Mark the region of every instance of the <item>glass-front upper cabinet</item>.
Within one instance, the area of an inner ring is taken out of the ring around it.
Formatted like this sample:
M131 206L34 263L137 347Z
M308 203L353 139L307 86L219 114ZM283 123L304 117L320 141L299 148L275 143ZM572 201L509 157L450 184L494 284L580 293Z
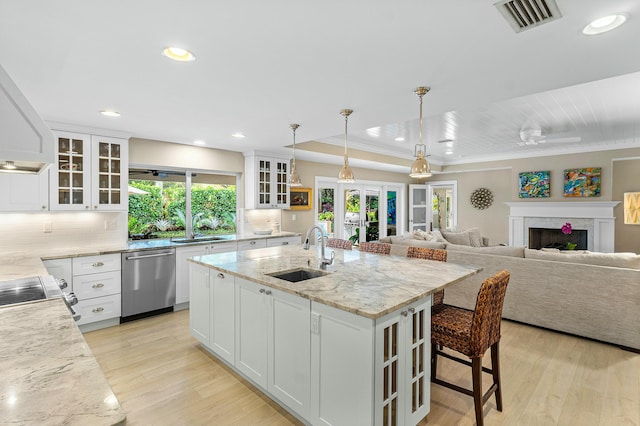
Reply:
M286 209L290 207L288 182L289 160L253 155L245 156L246 192L245 208L267 208Z
M92 136L91 139L92 146L93 184L92 192L93 210L127 210L128 186L128 141L121 139L98 136Z
M127 209L127 189L128 151L128 140L65 132L56 132L56 147L55 158L56 162L50 173L50 210L82 210L86 211L105 210L114 211Z

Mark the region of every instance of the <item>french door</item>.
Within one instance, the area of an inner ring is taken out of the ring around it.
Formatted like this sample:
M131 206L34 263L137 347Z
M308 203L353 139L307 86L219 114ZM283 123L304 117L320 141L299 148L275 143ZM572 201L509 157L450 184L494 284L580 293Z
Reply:
M336 238L349 239L356 245L360 242L377 240L385 236L394 235L401 235L404 231L405 214L404 210L404 199L405 185L401 184L380 182L358 182L350 184L337 184L334 179L324 178L316 178L316 193L318 197L316 222L331 232L327 232ZM327 218L331 218L331 223L327 222Z

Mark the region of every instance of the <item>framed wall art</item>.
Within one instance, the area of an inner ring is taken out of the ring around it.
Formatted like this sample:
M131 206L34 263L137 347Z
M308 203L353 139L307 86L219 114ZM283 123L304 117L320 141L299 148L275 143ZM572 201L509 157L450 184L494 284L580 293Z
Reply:
M600 196L601 186L601 167L588 167L590 168L568 169L564 169L564 197L595 197Z
M519 198L546 198L550 197L550 171L532 171L530 172L523 172L519 173Z
M290 190L290 210L308 210L312 209L312 188L296 188Z

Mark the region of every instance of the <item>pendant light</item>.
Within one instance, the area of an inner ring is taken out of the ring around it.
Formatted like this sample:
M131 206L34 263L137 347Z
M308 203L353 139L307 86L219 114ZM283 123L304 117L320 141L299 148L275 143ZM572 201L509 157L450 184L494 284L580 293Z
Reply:
M429 164L425 157L426 151L426 145L423 144L423 120L422 113L423 97L431 88L422 86L415 89L414 92L419 98L419 124L420 122L419 144L415 145L415 152L416 158L411 167L411 170L409 176L413 178L427 178L432 176Z
M295 134L298 127L299 129L299 124L290 124L290 128L292 129L293 133L293 157L290 177L289 178L289 185L292 187L301 187L302 183L299 176L297 172L296 165L295 148L296 144L295 139Z
M349 115L354 111L350 109L344 109L340 111L341 115L345 117L345 142L344 159L344 163L339 173L338 180L336 181L343 183L350 183L355 182L355 178L352 170L348 163L347 146L347 131L348 119Z

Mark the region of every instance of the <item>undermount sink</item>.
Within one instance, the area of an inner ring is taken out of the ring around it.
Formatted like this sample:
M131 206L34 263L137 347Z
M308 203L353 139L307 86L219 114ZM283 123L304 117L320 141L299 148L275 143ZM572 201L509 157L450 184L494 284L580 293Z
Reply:
M273 277L291 282L298 282L320 277L325 276L329 274L329 272L311 269L303 268L292 269L294 270L281 271L265 274Z
M225 240L225 238L224 237L216 236L199 236L201 237L189 238L176 238L171 240L172 242L177 243L192 243L199 242L214 241Z

